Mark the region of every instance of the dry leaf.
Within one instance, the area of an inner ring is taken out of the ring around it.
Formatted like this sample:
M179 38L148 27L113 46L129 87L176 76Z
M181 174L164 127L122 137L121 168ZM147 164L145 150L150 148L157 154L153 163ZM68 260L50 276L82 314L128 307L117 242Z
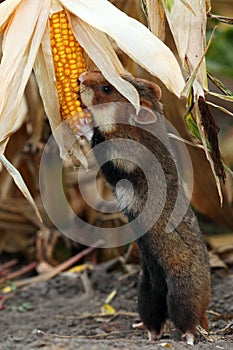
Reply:
M0 160L5 167L11 175L14 180L16 184L19 188L25 197L27 199L34 209L35 212L39 220L42 222L42 219L36 204L29 191L21 175L17 169L9 162L3 154L0 154Z
M231 245L229 245L223 246L215 250L215 251L220 257L227 265L233 265L233 244Z
M104 304L101 308L101 313L105 315L112 315L116 313L116 310L109 304Z
M91 270L93 269L93 265L87 264L80 264L82 265L78 265L73 267L66 272L71 273L80 273L84 271L85 270Z
M104 32L115 40L117 44L127 55L153 75L159 78L166 86L169 89L179 97L184 85L184 80L178 63L175 57L169 48L160 40L155 36L143 25L116 8L109 2L105 0L98 0L98 6L93 6L93 0L81 0L77 2L70 0L62 0L61 2L66 9L73 13L85 22L99 30ZM88 49L88 41L82 43L85 50ZM77 30L75 37L78 39L78 21L75 31ZM157 58L152 61L151 57ZM123 96L127 98L127 94ZM134 44L136 40L137 45Z
M231 233L228 234L220 234L209 236L208 235L207 239L206 239L210 247L215 250L219 248L231 246L233 245L233 234Z
M201 59L205 49L206 20L207 17L206 12L206 4L197 0L187 0L186 5L181 1L175 1L170 11L165 6L164 8L166 15L177 49L183 67L189 76L198 65L201 60L202 64L197 75L198 80L203 88L206 84L205 62Z
M117 290L113 290L108 296L105 300L105 304L108 304L113 300L117 293Z
M210 266L212 268L222 268L227 269L227 266L221 258L214 252L209 252L209 256Z

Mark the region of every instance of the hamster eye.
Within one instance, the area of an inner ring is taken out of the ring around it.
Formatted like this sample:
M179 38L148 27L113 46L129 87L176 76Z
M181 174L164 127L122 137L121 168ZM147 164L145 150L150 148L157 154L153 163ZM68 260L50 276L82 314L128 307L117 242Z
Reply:
M109 95L112 91L112 87L109 85L104 85L103 87L102 85L102 90L105 94Z

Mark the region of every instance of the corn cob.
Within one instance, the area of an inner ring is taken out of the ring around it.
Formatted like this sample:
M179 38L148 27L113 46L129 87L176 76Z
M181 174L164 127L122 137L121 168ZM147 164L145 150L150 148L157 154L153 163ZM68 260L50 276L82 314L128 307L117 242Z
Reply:
M67 16L64 10L62 10L53 14L50 19L50 39L56 78L56 85L60 106L60 112L63 120L66 120L75 133L77 130L77 125L82 124L84 120L91 121L91 116L87 109L83 109L79 95L79 86L78 79L80 74L86 70L83 54L83 50L75 38L70 27Z

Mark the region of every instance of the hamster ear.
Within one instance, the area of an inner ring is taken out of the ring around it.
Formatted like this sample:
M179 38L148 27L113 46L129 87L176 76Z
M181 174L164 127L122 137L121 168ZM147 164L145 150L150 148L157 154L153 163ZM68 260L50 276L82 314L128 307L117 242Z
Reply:
M139 78L136 78L137 81L140 82L150 88L153 92L158 100L160 100L162 96L162 91L160 87L155 83L154 82Z
M152 82L148 82L148 84L153 91L156 96L158 100L160 100L162 96L162 91L160 87L156 84Z
M150 109L146 107L141 107L139 112L138 115L134 115L134 119L136 123L141 124L142 124L146 125L151 124L156 122L158 118L156 114Z

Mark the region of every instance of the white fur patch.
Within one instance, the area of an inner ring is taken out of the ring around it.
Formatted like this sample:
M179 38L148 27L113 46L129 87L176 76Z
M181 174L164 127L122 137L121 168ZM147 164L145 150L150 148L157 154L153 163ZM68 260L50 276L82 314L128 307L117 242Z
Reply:
M125 172L130 173L134 172L137 167L138 166L134 163L122 158L123 159L117 158L119 159L113 159L112 162L117 168L120 168L124 170Z
M111 132L115 129L116 125L115 124L116 106L111 103L107 103L109 104L105 104L90 106L89 108L93 115L94 120L95 122L95 126L99 127L99 130L105 132Z
M84 105L88 107L88 109L91 105L92 106L94 98L94 91L92 89L88 88L85 86L81 84L80 89L81 95L81 99Z
M121 210L122 210L126 208L132 208L134 200L134 191L132 185L127 180L120 180L116 187L116 194ZM126 182L127 181L127 185Z
M114 104L110 103L105 103L98 105L93 105L94 97L94 93L93 89L89 88L86 86L81 84L80 88L81 96L82 101L84 105L86 105L93 115L94 122L95 126L99 127L100 130L104 132L110 132L114 130L115 129L114 125L115 121L116 106Z

